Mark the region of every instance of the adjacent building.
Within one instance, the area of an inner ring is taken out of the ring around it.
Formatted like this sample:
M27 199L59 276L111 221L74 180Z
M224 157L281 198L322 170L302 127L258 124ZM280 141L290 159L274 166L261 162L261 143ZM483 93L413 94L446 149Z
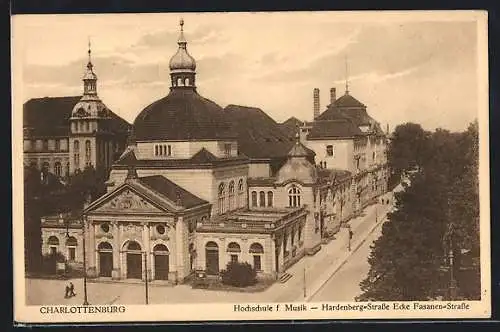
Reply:
M27 101L23 106L23 130L24 162L25 166L35 166L41 170L47 171L61 178L66 177L78 170L82 170L88 166L108 171L115 160L124 151L130 124L114 113L102 102L97 93L97 76L93 70L90 47L88 53L89 58L83 80L83 96L34 98Z

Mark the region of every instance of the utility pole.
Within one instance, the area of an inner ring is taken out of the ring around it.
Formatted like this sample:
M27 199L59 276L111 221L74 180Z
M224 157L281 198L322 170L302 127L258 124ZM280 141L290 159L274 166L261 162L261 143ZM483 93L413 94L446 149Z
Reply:
M149 304L148 287L148 272L147 259L148 261L147 253L148 252L144 251L145 261L145 297L145 303L146 305Z
M446 232L444 237L445 241L445 249L447 246L449 273L450 273L449 292L449 298L452 302L457 299L457 295L458 289L454 271L455 267L454 246L454 225L451 220L450 199L448 196L447 203L447 211L446 213L448 221L448 228Z
M304 256L304 260L303 277L303 293L304 299L305 299L307 295L306 286L306 262L307 258L308 257Z

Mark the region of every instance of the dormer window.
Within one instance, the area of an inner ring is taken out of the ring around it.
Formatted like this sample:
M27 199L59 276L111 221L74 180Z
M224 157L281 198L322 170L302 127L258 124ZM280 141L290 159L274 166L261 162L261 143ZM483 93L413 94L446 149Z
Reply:
M161 144L155 144L154 147L154 155L157 156L171 156L172 154L172 150L171 145Z

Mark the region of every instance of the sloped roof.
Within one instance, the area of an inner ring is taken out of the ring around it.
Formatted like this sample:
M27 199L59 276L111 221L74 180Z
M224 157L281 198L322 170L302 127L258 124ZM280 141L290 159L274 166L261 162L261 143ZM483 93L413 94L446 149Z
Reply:
M27 129L28 136L32 136L36 137L40 136L45 137L64 136L68 136L70 132L69 120L74 107L80 100L82 96L71 96L69 97L54 97L34 98L27 101L23 106L23 127ZM109 122L110 130L116 133L126 133L130 125L127 121L110 111L111 122Z
M192 156L191 161L195 163L208 163L216 161L218 158L210 152L204 148L201 148L196 154Z
M205 204L209 203L208 202L196 196L163 176L159 175L140 177L139 181L146 185L148 187L161 194L176 204L184 207L189 208Z
M72 110L76 103L80 100L81 96L73 96L69 97L54 97L34 98L27 101L23 106L23 128L29 128L28 132L30 136L68 136L70 131L69 120Z
M303 125L304 123L305 122L301 121L295 117L291 116L293 117L291 117L282 123L281 122L280 127L288 133L288 135L289 135L293 136L297 131L297 127Z
M172 89L167 96L156 101L144 109L136 118L134 122L134 131L137 141L166 140L204 140L231 139L237 136L232 130L224 117L224 113L221 107L212 101L203 97L193 90Z
M337 107L360 107L365 108L366 106L358 100L351 95L347 93L335 100L335 101L333 105Z
M295 138L283 130L280 125L259 108L236 105L228 105L224 110L226 119L230 122L233 130L238 133L238 143L239 151L250 158L261 159L285 157L295 142Z
M359 135L364 135L361 131L353 122L346 119L340 119L336 120L331 120L315 121L308 136L308 139L338 138L353 137Z

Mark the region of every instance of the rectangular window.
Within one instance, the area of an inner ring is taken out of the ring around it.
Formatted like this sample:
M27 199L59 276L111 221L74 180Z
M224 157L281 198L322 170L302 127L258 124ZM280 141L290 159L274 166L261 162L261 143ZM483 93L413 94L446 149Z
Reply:
M230 257L231 258L231 262L235 263L238 262L238 255L234 254L231 254Z
M50 251L51 255L55 255L57 251L57 248L55 246L51 246L53 247L50 247Z
M253 257L254 269L258 271L260 271L262 270L261 263L261 256L259 255L254 255Z
M333 145L332 147L332 145L328 145L326 148L326 150L327 156L331 156L330 157L334 155Z
M70 261L74 261L76 258L76 252L75 248L68 248L68 253L69 259Z
M231 155L231 144L224 144L224 153L226 157L230 157Z
M167 155L170 156L171 156L171 147L169 144L167 147Z

